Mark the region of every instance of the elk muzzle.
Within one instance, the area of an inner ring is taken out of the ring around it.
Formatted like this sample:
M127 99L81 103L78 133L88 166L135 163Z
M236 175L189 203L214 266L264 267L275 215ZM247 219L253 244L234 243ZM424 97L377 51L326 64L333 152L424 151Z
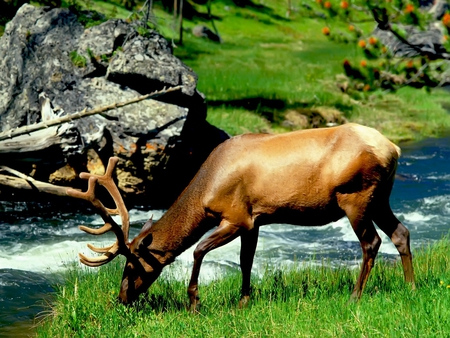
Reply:
M132 255L132 257L129 257L126 263L122 278L119 294L119 301L124 304L129 305L133 304L138 299L141 294L146 292L160 274L162 270L155 270L141 258Z

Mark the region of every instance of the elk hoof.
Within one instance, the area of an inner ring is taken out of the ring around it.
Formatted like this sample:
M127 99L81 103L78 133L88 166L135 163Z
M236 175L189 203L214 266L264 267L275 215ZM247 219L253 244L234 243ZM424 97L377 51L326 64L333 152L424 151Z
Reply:
M239 303L239 307L240 309L248 307L249 301L250 301L250 297L248 296L244 296L240 299Z
M189 312L192 313L199 313L200 307L200 303L197 299L196 301L191 303L189 308Z
M360 294L359 296L357 292L353 292L350 297L350 298L348 302L349 304L353 303L357 303L360 299Z

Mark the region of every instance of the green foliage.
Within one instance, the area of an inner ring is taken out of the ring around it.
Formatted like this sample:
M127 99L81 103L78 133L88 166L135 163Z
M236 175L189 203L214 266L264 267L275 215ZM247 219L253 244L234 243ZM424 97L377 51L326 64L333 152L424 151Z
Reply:
M70 58L73 64L77 67L81 68L86 67L87 63L87 61L85 57L77 53L77 51L72 51L70 54Z
M267 267L260 276L252 276L252 299L247 309L239 309L240 273L236 271L207 284L200 284L201 305L200 313L195 315L187 312L186 281L178 281L173 277L180 272L176 265L168 267L137 306L126 307L117 303L116 299L123 267L123 259L118 259L96 270L73 267L66 274L65 283L57 286L56 298L46 318L37 328L37 337L243 337L253 336L288 337L365 337L448 337L450 333L450 243L448 236L435 243L417 249L414 253L414 265L417 289L413 291L404 281L400 260L393 261L379 257L371 274L362 298L358 303L347 303L359 271L348 267L331 268L328 261L318 266L300 263L297 267Z
M359 98L360 94L354 93L360 91L372 92L380 89L394 91L404 86L429 89L441 85L445 79L443 75L448 68L441 66L439 70L433 65L441 57L434 55L430 58L423 52L413 58L425 60L424 67L418 67L413 74L411 68L405 69L404 64L412 61L410 59L398 57L394 58L387 46L383 46L378 40L374 43L368 43L375 39L372 35L373 25L368 26L363 23L371 21L375 24L375 17L381 26L389 27L402 43L406 44L413 28L417 33L431 26L433 18L425 9L420 7L419 1L361 1L335 0L327 1L317 0L315 7L311 7L310 16L319 14L324 22L323 34L330 40L335 42L356 44L359 50L358 54L375 70L382 63L384 68L376 70L377 77L372 77L373 73L361 71L361 67L354 64L352 65L358 75L363 75L356 78L346 72L348 79L347 87L350 95ZM450 13L442 19L441 26L450 26ZM442 35L442 47L446 47L447 36Z
M150 37L151 33L151 30L148 29L142 26L138 26L137 25L136 30L138 33L140 35L144 37Z
M109 62L109 57L107 55L103 54L100 56L100 57L102 61L107 62Z
M107 21L107 17L95 11L86 12L82 11L84 12L79 12L77 15L78 21L86 28L87 28L98 25L106 21Z

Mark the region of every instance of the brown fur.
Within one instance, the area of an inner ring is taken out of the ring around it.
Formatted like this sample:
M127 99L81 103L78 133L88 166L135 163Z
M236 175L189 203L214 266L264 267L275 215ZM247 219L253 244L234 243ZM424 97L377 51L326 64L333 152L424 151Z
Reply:
M194 264L188 291L192 311L198 306L198 277L203 257L210 251L241 236L241 267L243 276L241 305L245 305L249 298L251 269L257 243L259 226L271 223L285 223L312 226L323 225L347 216L361 243L363 258L361 271L352 295L355 300L360 298L379 248L381 240L374 227L373 221L393 240L401 256L406 280L414 285L414 281L408 231L394 215L389 205L389 198L393 184L400 149L374 129L354 124L348 124L338 127L300 131L277 135L261 134L248 134L235 137L218 146L204 163L189 185L159 221L145 229L132 241L120 293L121 300L126 303L132 302L153 283L165 265L169 264L180 254L199 240L209 229L216 228L211 234L197 245L194 254Z

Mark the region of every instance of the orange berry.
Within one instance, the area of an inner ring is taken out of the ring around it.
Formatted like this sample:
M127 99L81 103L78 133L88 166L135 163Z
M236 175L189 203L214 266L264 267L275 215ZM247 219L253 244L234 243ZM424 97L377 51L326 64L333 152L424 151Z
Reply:
M373 37L370 37L369 40L369 44L374 45L378 42L377 38Z
M443 17L442 19L442 23L445 25L443 26L450 27L450 13L446 13Z
M411 60L409 60L406 65L407 68L413 68L414 66L414 62Z
M367 65L367 61L366 60L362 60L360 63L361 67L366 67Z
M404 10L405 13L408 14L413 12L415 8L414 5L410 4L407 4Z
M366 48L366 42L364 40L360 40L358 43L358 46L362 48Z
M370 90L371 88L369 84L365 84L367 85L364 85L363 90L364 91L366 92Z
M330 29L327 27L323 27L322 29L322 33L327 36L330 34Z
M356 28L352 25L349 25L348 28L350 31L354 31L355 29Z
M350 4L346 1L341 1L340 6L342 9L348 9L349 5Z
M330 1L326 1L324 4L324 7L328 9L329 9L333 6L332 5Z

